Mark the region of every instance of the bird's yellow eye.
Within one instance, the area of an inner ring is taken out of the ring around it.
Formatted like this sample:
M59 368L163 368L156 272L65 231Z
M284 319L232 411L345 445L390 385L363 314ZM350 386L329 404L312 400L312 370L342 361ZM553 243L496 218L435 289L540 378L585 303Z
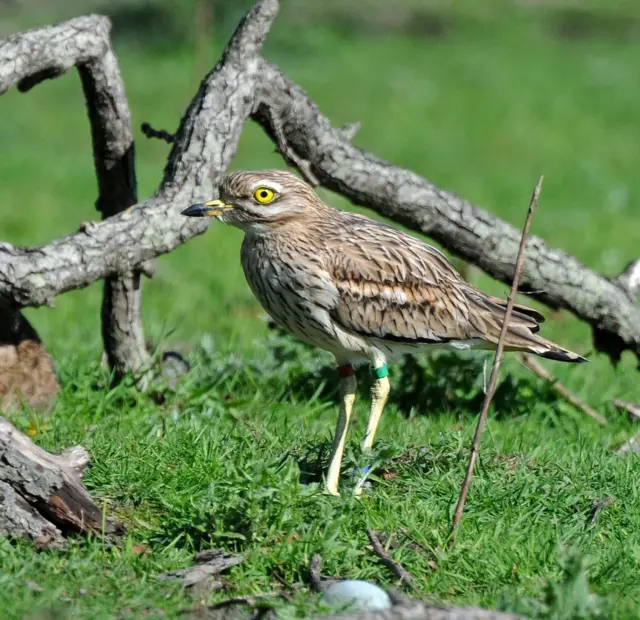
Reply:
M253 196L256 201L261 204L267 204L273 201L276 197L276 193L271 189L267 187L258 187L254 192Z

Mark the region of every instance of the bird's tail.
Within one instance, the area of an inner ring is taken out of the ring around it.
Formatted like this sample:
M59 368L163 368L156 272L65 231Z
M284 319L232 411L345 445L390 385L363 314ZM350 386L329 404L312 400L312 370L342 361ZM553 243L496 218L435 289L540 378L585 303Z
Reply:
M519 305L514 305L504 342L504 350L529 352L548 359L565 362L578 363L589 362L585 358L536 334L540 328L539 323L544 322L544 317L534 309ZM506 301L473 291L469 297L477 308L478 315L482 320L482 337L491 348L495 348L498 342L506 309Z
M513 334L509 328L505 340L505 350L510 351L520 351L532 353L545 358L557 361L576 363L582 363L590 361L578 354L560 346L548 340L534 334L525 335Z

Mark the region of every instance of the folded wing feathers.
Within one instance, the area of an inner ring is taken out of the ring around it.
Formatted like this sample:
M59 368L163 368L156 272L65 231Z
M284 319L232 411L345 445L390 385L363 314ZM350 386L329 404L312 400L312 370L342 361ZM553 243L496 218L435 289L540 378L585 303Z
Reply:
M507 304L505 300L487 295L465 282L442 253L421 241L402 232L358 216L344 214L349 220L349 242L338 238L328 241L332 248L328 270L339 294L332 317L347 329L365 336L399 342L434 343L478 338L497 346ZM587 360L537 335L544 318L538 311L521 305L514 305L505 339L505 350L523 350L556 360L576 362Z

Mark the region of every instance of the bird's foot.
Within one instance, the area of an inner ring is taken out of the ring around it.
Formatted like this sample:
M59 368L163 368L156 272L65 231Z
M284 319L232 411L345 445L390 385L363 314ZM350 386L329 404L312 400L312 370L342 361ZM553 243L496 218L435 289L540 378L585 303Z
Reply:
M368 465L362 468L354 468L354 476L360 476L355 486L354 491L354 495L361 498L365 485L371 486L367 484L367 479L369 475L372 471L372 467Z
M337 486L335 487L331 486L333 487L326 486L323 493L326 495L330 495L332 496L339 497L340 495L339 490L338 492Z

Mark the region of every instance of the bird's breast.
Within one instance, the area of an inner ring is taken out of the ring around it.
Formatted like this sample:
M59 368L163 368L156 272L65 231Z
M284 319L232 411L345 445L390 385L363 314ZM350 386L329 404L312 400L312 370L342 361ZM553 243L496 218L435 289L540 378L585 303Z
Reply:
M331 343L335 338L334 328L328 311L333 302L333 295L338 294L328 281L325 273L313 257L306 257L282 244L277 249L261 241L242 244L242 264L246 279L253 293L261 305L278 324L287 329L303 341L331 350Z

